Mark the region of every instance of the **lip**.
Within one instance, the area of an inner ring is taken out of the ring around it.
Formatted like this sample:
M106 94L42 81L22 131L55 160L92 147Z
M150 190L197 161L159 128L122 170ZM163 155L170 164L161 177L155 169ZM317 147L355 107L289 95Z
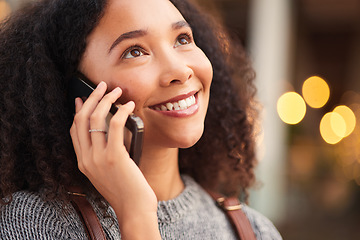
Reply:
M160 113L167 116L174 117L188 117L198 112L199 108L198 95L198 91L193 91L186 94L182 94L163 102L149 107L152 110L158 113ZM195 104L187 108L188 109L166 111L156 110L155 107L164 104L171 102L171 103L179 101L187 98L191 96L194 96L195 98Z
M199 91L192 91L186 94L182 94L167 100L157 104L150 106L150 108L156 108L154 107L159 106L170 102L173 103L171 102L176 102L180 100L185 99L191 96L196 94Z

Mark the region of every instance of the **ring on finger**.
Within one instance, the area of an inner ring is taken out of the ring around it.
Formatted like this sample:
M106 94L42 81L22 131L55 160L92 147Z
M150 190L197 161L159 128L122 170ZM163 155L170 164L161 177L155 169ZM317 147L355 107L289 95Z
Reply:
M90 128L89 133L96 132L101 132L106 134L108 132L106 130L98 129L91 129Z

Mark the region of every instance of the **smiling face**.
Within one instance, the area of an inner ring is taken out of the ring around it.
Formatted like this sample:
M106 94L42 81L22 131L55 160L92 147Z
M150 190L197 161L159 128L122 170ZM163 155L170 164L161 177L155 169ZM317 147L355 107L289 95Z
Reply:
M196 143L202 134L204 121L207 110L212 73L212 68L210 62L201 49L197 47L193 39L191 28L184 19L179 11L167 0L109 0L105 13L98 25L88 37L88 44L80 65L79 70L95 83L105 80L110 90L118 86L124 91L118 103L124 103L130 100L134 101L136 105L134 113L143 119L145 127L144 148L164 147L169 148L184 148L189 147Z

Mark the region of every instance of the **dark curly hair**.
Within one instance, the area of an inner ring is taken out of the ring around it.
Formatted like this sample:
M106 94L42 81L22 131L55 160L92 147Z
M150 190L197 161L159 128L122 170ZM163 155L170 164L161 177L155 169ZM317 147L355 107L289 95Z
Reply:
M89 181L79 171L69 132L73 116L67 97L68 83L76 72L80 60L85 50L87 36L96 26L103 14L106 6L106 0L43 0L29 3L14 13L0 25L0 95L0 205L11 201L13 193L20 190L38 191L44 190L48 198L66 198L65 186L77 184L93 194L97 194ZM248 188L254 180L253 168L255 163L253 130L256 113L253 104L255 89L253 85L254 74L244 50L239 45L232 42L225 32L214 24L210 18L199 11L197 7L185 0L171 0L183 15L193 29L195 41L211 61L214 71L209 107L205 123L204 135L194 147L180 150L180 171L192 176L205 187L230 195L243 193L246 198Z

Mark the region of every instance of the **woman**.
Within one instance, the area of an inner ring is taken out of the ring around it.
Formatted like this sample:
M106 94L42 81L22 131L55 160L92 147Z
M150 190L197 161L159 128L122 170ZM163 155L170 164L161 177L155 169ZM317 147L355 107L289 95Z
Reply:
M230 223L205 191L204 188L230 195L241 195L247 200L247 189L254 180L253 99L253 73L242 50L228 40L223 32L212 26L208 18L186 1L150 0L44 0L22 9L9 18L1 27L0 40L2 92L1 115L0 191L2 200L0 227L0 239L84 239L86 235L80 219L69 203L67 188L74 185L81 187L94 207L108 239L131 239L237 239ZM133 112L143 120L145 128L142 156L138 166L131 160L124 145L124 126L128 115ZM79 71L98 86L84 103L79 97L75 101L75 117L70 109L74 103L67 100L69 83ZM243 206L258 239L280 239L278 232L266 218L248 207ZM112 103L120 108L111 119L107 130L106 117ZM239 92L233 85L234 73L240 73ZM235 56L240 69L231 68Z

